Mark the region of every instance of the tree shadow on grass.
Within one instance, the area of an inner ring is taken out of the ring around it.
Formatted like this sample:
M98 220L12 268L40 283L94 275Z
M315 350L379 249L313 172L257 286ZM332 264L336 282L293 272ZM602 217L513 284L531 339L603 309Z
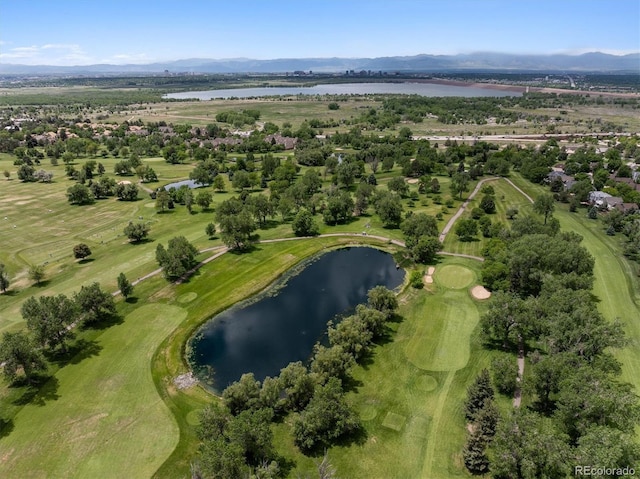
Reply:
M47 402L56 400L60 397L57 392L59 385L59 380L54 376L49 376L47 377L40 377L30 383L23 394L18 398L13 401L13 404L23 406L28 404L32 404L40 406L44 406Z
M14 428L14 423L12 419L0 419L0 438L6 437L10 435Z
M50 362L55 363L62 367L69 364L78 364L88 358L99 355L103 348L95 341L81 338L76 341L63 352L59 351L54 353L45 353L45 355Z
M130 296L125 299L125 301L126 303L131 304L137 304L139 300L137 297Z
M51 282L51 280L41 280L41 281L32 285L33 287L41 289L47 287Z
M88 264L93 262L96 260L93 258L82 258L84 259L80 259L77 263L81 265Z
M123 316L117 314L113 314L106 317L100 321L94 322L87 324L82 324L82 329L87 330L87 329L98 330L104 330L116 325L123 324L124 320Z

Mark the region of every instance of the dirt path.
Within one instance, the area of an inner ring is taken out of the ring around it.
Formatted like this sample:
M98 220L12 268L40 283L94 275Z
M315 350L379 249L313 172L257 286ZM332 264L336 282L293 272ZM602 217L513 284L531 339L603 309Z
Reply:
M524 345L522 341L520 341L517 361L518 367L518 371L517 384L516 389L514 393L513 406L516 408L520 407L521 403L521 389L524 371L525 364L524 351Z
M499 177L494 177L490 178L487 178L480 180L472 192L468 197L463 203L458 210L454 215L447 223L443 229L439 237L440 242L443 243L447 235L457 219L463 214L470 201L474 198L479 191L483 184L488 181L492 181L500 179Z

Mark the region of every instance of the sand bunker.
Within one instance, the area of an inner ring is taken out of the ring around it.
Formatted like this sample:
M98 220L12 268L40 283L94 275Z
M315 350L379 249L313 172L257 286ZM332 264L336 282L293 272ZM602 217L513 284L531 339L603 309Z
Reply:
M477 285L472 288L471 292L472 296L476 299L482 300L490 298L491 294L491 292L487 290L487 289L480 285Z
M433 284L434 280L433 279L433 275L435 271L435 267L432 266L428 268L427 273L423 276L423 280L425 284Z
M419 180L417 179L408 179L407 182L409 184L417 184Z

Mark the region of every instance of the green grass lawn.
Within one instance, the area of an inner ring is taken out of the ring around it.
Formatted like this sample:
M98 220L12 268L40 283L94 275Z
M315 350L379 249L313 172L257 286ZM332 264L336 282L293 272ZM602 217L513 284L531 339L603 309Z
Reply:
M178 439L178 429L174 418L157 393L149 368L151 358L158 345L186 316L186 311L180 307L163 304L146 304L129 311L122 323L105 330L95 341L91 348L96 354L60 369L37 396L14 416L11 433L0 440L3 453L0 462L0 477L43 478L89 478L150 477L174 449Z

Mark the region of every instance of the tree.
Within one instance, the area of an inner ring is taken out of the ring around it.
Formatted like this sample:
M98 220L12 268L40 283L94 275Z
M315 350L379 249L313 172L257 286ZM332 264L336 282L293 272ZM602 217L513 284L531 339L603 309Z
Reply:
M322 446L327 446L340 437L355 432L360 426L357 416L345 402L340 381L332 376L324 386L317 388L309 404L295 421L293 428L294 440L297 446L306 451L312 450Z
M372 308L383 313L388 320L394 314L398 307L398 303L395 293L384 286L377 286L368 291L368 305Z
M466 242L470 241L477 235L478 229L478 225L476 221L472 219L459 219L456 225L455 233L459 238L460 241Z
M66 341L75 337L71 327L78 318L79 312L76 303L62 294L56 296L43 296L39 298L31 297L24 302L21 308L21 313L26 322L28 330L33 334L35 342L40 346L55 350L59 347L66 352Z
M4 294L8 288L10 284L10 282L9 277L4 264L0 262L0 289Z
M11 174L8 170L4 170L3 173L3 174L7 181L8 180L10 179Z
M205 232L208 237L210 239L214 237L216 233L216 228L214 223L208 223L205 229Z
M127 226L125 227L123 232L132 243L136 243L141 241L147 237L150 229L149 225L145 223L139 222L137 223L129 222Z
M163 212L168 208L170 201L170 197L168 192L163 188L156 193L155 208Z
M319 229L312 215L309 211L305 209L301 209L296 215L292 223L292 227L293 231L296 236L315 236L319 233Z
M18 178L23 182L31 182L36 181L35 174L35 168L32 166L27 164L23 164L19 166L17 173Z
M113 296L107 292L102 290L99 283L95 282L87 286L82 286L79 292L74 295L74 300L78 306L84 324L91 324L98 323L108 318L116 312Z
M218 167L217 163L210 159L206 159L205 161L199 162L189 176L190 179L201 185L209 185L213 183L218 174Z
M329 341L332 346L339 345L357 361L366 353L371 345L373 334L368 328L366 323L359 315L352 315L339 322L337 326L333 326L330 322L328 332Z
M133 293L133 286L131 282L127 278L123 272L121 272L118 277L117 280L118 287L122 296L126 299Z
M210 205L212 201L212 196L210 195L212 194L207 191L199 191L197 195L195 200L196 204L204 210L209 208Z
M390 179L387 184L387 187L389 190L398 194L402 197L408 196L409 192L409 187L403 177L397 176Z
M389 192L382 191L378 191L374 199L374 205L376 213L378 214L384 226L390 228L396 227L400 224L402 217L402 204L400 198L396 195Z
M138 195L139 191L137 185L130 183L118 183L115 188L115 193L119 200L124 201L135 201L138 199Z
M496 291L494 294L489 306L489 310L481 318L480 323L482 331L487 337L501 342L504 349L508 346L509 341L517 342L526 337L528 324L528 313L525 302L516 293Z
M426 264L434 261L438 252L442 249L442 244L437 237L430 237L426 236L419 239L410 249L411 254L415 262Z
M555 200L551 194L540 194L535 200L533 205L533 209L535 212L544 216L544 223L546 226L548 218L552 215L555 208Z
M463 450L463 458L465 466L472 474L485 474L489 469L489 459L486 454L487 438L477 430L475 430L468 434L466 443Z
M92 253L88 245L84 244L85 243L81 243L74 246L73 251L74 257L77 259L83 260L85 258L91 255Z
M164 278L171 279L178 278L185 274L188 270L195 266L196 262L195 258L198 252L196 248L183 236L180 236L170 239L166 250L162 244L158 244L156 251L156 260L163 269Z
M310 369L318 378L320 383L324 384L331 378L337 378L341 380L347 379L351 368L354 364L354 357L342 346L338 345L330 347L326 347L317 343L314 349L314 354Z
M495 386L500 393L511 396L515 391L517 386L518 370L517 363L514 358L507 356L502 356L492 360L491 369Z
M3 370L3 374L8 381L13 382L17 379L19 370L22 370L24 376L29 383L34 375L39 372L46 371L46 363L44 357L28 335L23 331L5 332L0 343L0 363L4 363Z
M289 363L285 368L281 369L278 379L279 386L282 390L279 394L279 400L276 406L277 409L288 411L299 411L305 408L313 395L316 385L314 378L309 373L306 367L300 361Z
M411 249L418 241L422 237L438 237L438 227L436 217L423 213L419 213L411 215L404 220L401 225L401 229L404 235L407 248Z
M213 181L212 185L215 190L220 191L224 191L225 189L225 183L224 179L221 175L217 175L213 180Z
M486 214L490 214L495 213L496 210L495 199L493 195L489 195L485 194L482 198L480 203L480 207Z
M192 213L192 207L194 202L194 198L193 193L191 189L186 189L183 194L183 201L189 213Z
M519 211L517 207L508 207L506 211L506 215L509 220L513 220L515 216L519 213Z
M469 185L469 175L466 173L455 173L451 179L450 187L453 194L458 196L461 200L462 196L462 193L468 191Z
M351 216L354 208L354 202L349 193L345 191L340 191L329 196L328 198L326 207L323 213L324 222L329 225L346 222Z
M224 390L222 396L224 403L230 411L232 415L237 415L246 410L257 409L260 407L260 382L255 379L253 373L246 373L241 376L240 380L233 383Z
M40 283L44 278L45 274L45 270L43 265L32 265L29 270L28 275L30 279L34 281L38 286Z
M224 214L224 210L219 208L217 215L217 219L220 226L221 234L221 238L224 244L230 248L241 250L246 249L250 243L251 234L256 230L256 226L252 216L246 209L241 209L239 213L235 214Z
M94 197L89 187L79 183L76 184L67 189L67 195L69 203L73 204L82 205L93 203Z
M467 390L467 398L465 404L465 416L468 421L475 421L478 414L485 406L486 401L494 400L494 392L491 383L489 371L484 368Z

